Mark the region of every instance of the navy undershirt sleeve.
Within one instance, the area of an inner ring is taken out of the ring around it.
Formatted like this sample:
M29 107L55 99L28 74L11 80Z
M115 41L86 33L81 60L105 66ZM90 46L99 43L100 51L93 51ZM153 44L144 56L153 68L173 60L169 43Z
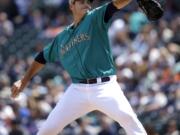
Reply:
M43 51L42 51L35 57L35 61L36 61L42 64L46 64L46 61L43 54Z
M106 23L110 20L114 13L120 10L121 9L116 8L112 2L110 3L109 3L106 9L105 15L104 18L105 23Z

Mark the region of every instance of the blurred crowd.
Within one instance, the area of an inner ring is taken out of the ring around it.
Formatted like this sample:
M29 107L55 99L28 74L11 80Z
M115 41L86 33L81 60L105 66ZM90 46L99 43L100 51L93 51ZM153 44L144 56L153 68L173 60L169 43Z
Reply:
M180 0L166 0L166 2L161 0L161 3L164 5L165 11L163 18L156 22L149 22L146 17L139 9L135 1L120 11L114 16L112 25L109 29L109 37L115 63L117 67L117 73L118 81L125 94L136 113L146 129L149 135L180 135ZM48 64L39 74L35 76L24 91L15 99L10 98L12 83L22 77L22 76L32 62L36 54L50 41L67 25L71 23L72 17L68 8L68 0L0 0L0 135L35 135L38 129L42 124L57 102L62 96L71 82L69 75L64 70L60 63ZM124 130L114 121L103 114L95 111L88 114L73 122L64 129L62 135L125 135ZM103 0L95 0L92 7L96 7L107 1Z

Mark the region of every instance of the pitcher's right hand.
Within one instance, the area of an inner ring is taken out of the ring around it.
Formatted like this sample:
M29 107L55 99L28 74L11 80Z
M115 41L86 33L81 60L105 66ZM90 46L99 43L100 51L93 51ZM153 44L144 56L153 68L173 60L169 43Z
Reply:
M19 94L19 93L23 91L23 90L26 85L26 84L23 83L22 80L19 80L15 82L12 87L11 92L11 96L12 98L16 98Z

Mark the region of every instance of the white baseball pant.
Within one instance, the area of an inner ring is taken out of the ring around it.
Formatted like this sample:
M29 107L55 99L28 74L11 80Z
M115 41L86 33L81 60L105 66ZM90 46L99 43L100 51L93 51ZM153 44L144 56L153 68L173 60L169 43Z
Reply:
M71 122L84 115L92 111L97 110L104 113L111 118L119 123L125 130L127 134L128 135L147 135L147 134L139 120L138 120L136 115L133 111L128 101L124 95L119 85L116 80L116 76L112 76L110 77L110 81L104 83L90 84L71 84L68 88L63 96L49 115L47 119L37 134L38 135L56 135L62 131L64 127L71 123Z

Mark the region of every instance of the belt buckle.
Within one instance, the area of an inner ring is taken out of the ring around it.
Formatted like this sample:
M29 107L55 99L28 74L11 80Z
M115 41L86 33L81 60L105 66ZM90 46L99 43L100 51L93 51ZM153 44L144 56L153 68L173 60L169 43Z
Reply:
M97 77L99 78L96 78L97 83L101 83L102 82L102 78L101 77Z
M87 79L87 84L90 84L90 79Z

